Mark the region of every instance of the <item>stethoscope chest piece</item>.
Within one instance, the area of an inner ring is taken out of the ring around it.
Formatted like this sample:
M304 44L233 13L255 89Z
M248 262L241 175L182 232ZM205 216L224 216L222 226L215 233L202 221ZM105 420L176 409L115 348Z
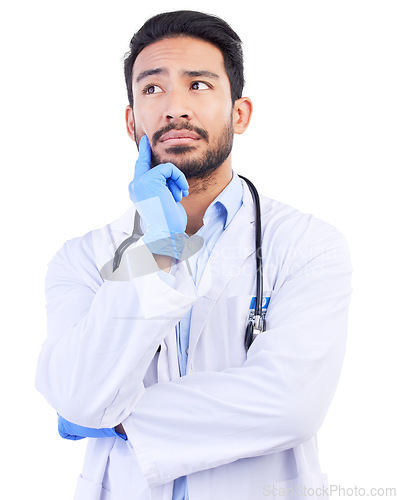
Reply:
M256 301L257 303L256 297L253 297L251 302L249 315L246 330L244 344L247 351L257 336L257 335L266 331L266 322L265 318L270 297L265 297L265 303L262 307L262 309L259 314L257 314Z

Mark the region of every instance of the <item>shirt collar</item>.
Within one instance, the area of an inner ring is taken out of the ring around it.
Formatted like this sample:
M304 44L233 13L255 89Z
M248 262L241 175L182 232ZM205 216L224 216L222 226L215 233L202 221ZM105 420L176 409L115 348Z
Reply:
M233 176L231 181L209 206L206 211L204 217L204 223L215 213L217 213L223 217L224 225L224 230L228 226L241 206L243 201L243 185L237 174L233 170Z

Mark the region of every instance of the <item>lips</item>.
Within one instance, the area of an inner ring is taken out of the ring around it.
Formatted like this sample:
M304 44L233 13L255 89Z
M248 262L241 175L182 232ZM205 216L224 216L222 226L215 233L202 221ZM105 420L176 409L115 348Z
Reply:
M185 141L198 140L201 138L200 135L193 131L189 131L189 130L184 129L182 130L172 130L168 132L165 133L160 137L159 142L176 141Z

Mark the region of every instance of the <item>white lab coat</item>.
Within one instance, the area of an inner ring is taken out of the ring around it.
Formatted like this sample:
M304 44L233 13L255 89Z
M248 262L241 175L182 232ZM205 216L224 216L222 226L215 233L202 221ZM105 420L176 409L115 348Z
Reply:
M264 269L264 291L271 293L266 333L258 336L246 354L244 347L244 336L251 297L255 295L254 204L245 184L243 204L214 247L200 283L196 290L185 263L181 262L174 269L176 287L167 285L156 272L149 272L143 262L155 262L142 242L135 243L123 257L120 275L111 279L105 264L113 258L114 250L132 231L134 208L112 224L65 243L49 265L46 283L48 337L43 346L38 365L36 385L51 405L68 420L88 427L112 427L122 422L129 439L125 442L117 438L89 439L82 473L78 481L75 500L171 500L173 479L187 474L190 500L254 500L281 497L281 488L295 488L296 497L307 498L324 498L326 479L319 466L316 437L337 386L345 348L351 269L348 251L343 237L333 226L261 195ZM175 325L193 305L187 375L179 378Z

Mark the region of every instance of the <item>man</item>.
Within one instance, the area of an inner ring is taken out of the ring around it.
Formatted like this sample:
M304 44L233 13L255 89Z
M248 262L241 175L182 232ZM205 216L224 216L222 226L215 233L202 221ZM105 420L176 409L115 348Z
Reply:
M315 437L334 394L344 354L350 283L350 265L347 247L341 234L328 224L261 195L264 309L267 329L246 346L246 324L256 296L255 205L246 183L232 170L231 153L234 133L244 133L250 122L252 102L241 94L244 86L241 40L222 19L189 10L155 15L133 36L124 66L130 105L126 109L127 132L140 148L130 192L133 208L116 222L65 243L49 265L46 284L49 335L40 354L36 385L59 414L60 434L73 439L91 437L75 499L251 500L282 495L286 488L297 496L325 497L326 479L319 466Z

